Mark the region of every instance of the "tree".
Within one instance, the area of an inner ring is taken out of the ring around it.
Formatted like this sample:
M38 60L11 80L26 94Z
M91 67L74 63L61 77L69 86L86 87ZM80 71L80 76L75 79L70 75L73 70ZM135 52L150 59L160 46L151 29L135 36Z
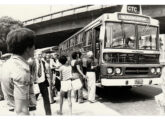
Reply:
M7 51L6 38L8 33L12 30L17 29L23 27L23 23L21 21L13 19L13 18L6 16L4 16L0 18L0 51L2 51L2 53L6 53Z

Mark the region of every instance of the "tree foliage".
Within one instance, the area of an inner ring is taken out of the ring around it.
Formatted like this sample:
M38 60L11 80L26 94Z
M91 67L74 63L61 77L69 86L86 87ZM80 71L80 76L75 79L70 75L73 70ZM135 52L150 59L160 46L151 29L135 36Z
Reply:
M13 18L6 16L4 16L0 18L0 51L2 51L2 53L6 53L7 52L6 39L8 33L12 30L17 29L23 27L23 23L21 21L13 19Z

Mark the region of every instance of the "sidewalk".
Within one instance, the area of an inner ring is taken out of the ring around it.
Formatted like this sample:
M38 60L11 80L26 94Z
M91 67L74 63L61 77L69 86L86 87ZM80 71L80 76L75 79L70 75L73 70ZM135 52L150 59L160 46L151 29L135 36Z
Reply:
M112 116L121 115L115 111L114 110L107 107L103 104L98 101L95 103L88 103L90 102L86 101L85 102L80 104L75 102L74 98L72 98L72 111L73 115L78 116L76 115L81 116L86 116L103 115L108 115ZM37 102L37 110L30 114L40 115L38 116L44 116L45 114L44 110L43 105L42 97L40 96L38 101ZM7 108L7 106L5 102L6 101L0 101L0 115L14 115L14 113L13 112L9 112ZM55 97L56 101L56 103L52 104L51 103L52 115L57 115L57 110L59 110L59 97ZM69 115L69 109L67 100L68 99L64 100L63 109L63 115Z

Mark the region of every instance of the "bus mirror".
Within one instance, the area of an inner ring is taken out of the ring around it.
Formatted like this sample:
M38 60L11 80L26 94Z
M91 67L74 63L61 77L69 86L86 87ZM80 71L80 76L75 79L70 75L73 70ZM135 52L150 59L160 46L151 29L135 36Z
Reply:
M100 31L99 40L102 41L104 40L105 32L105 27L103 26L101 26Z
M100 44L98 43L96 43L96 48L97 50L100 49Z

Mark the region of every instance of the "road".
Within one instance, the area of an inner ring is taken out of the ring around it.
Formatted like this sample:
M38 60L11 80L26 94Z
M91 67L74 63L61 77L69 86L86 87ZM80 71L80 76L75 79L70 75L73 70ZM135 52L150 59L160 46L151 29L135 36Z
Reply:
M110 88L104 89L98 88L97 91L97 98L101 103L117 112L121 115L151 115L149 116L156 115L160 115L159 110L159 109L156 103L155 104L154 96L162 92L160 86L143 86L141 87L134 87L130 90L124 90L120 88Z
M122 116L126 115L137 116L141 116L145 115L154 116L160 115L158 106L157 105L154 100L154 96L162 92L159 86L157 87L145 86L141 86L143 87L135 87L130 90L124 90L120 88L111 88L107 89L97 88L97 95L96 99L98 101L95 103L89 103L89 102L85 100L85 103L81 104L77 103L76 104L74 99L72 99L73 104L73 115L84 116L107 115L111 116L117 115ZM37 103L37 110L35 111L35 115L45 115L42 98L40 95L38 102ZM6 105L5 101L0 101L0 116L3 115L14 115L14 113L9 112ZM57 115L57 111L59 108L59 96L54 98L58 101L54 104L51 104L52 111L52 115ZM69 115L68 112L68 108L67 101L65 101L64 104L64 115ZM84 93L84 97L87 97L87 93L85 91Z

